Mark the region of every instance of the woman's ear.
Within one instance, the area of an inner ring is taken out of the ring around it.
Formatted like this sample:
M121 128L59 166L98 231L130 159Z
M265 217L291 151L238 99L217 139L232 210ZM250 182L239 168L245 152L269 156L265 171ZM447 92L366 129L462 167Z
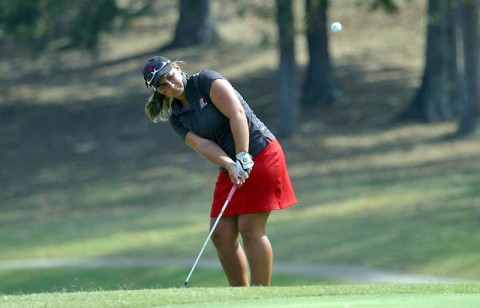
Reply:
M172 63L172 66L176 69L181 73L181 71L182 73L181 68L178 64Z

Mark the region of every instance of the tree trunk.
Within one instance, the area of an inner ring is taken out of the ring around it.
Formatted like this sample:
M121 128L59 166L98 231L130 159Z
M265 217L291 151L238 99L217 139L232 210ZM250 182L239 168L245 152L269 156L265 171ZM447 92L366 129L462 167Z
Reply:
M421 86L416 95L408 107L399 117L402 120L409 120L429 122L434 122L455 119L459 114L459 104L456 98L457 93L456 80L457 70L455 36L455 0L429 0L428 5L428 20L426 46L425 64Z
M477 1L467 0L459 0L461 20L460 21L463 35L464 79L464 90L465 88L464 103L461 119L459 125L458 134L463 135L480 134L480 63L479 59L480 47L479 26L478 5Z
M218 44L221 40L220 36L216 28L215 22L210 10L210 0L179 0L179 19L176 26L175 35L173 41L166 48L174 48L191 46L209 44Z
M277 72L277 113L276 134L279 136L286 136L293 133L297 119L298 111L296 99L296 71L295 48L295 39L294 22L292 0L276 0L277 13L276 17L278 30L279 42L279 62Z
M335 99L335 93L334 76L329 51L327 24L327 16L328 0L306 0L305 4L306 8L306 35L308 46L309 58L309 62L306 69L304 81L302 88L302 92L301 101L303 106L310 106L320 104L330 106Z

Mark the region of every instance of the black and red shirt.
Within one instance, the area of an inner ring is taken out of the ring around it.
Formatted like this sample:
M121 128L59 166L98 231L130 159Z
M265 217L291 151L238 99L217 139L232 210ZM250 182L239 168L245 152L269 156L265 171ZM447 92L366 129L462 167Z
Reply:
M170 124L180 137L185 141L186 135L190 131L203 138L208 139L218 144L225 152L229 157L235 160L235 145L230 125L229 119L220 112L213 103L210 97L210 91L213 81L217 79L227 79L217 72L209 70L205 70L195 74L184 78L184 84L189 106L185 107L178 101L174 100L172 104L172 113L169 119ZM249 131L249 153L254 157L268 145L268 139L273 140L276 138L262 122L258 119L241 95L235 90L237 96L244 109L248 123Z

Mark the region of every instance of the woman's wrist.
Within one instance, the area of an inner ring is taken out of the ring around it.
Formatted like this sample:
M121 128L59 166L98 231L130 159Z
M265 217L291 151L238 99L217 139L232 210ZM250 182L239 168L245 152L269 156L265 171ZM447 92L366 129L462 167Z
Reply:
M232 161L230 161L226 163L224 167L224 168L228 170L228 166L232 164L236 167L236 163Z

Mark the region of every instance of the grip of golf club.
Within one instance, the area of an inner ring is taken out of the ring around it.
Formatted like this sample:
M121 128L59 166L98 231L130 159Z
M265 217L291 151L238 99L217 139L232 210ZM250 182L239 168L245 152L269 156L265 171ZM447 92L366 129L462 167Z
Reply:
M228 197L227 195L227 200L231 200L232 197L234 193L237 188L237 184L234 184L231 190L230 191Z
M215 229L216 225L221 217L222 217L225 210L233 195L237 188L237 186L238 185L234 184L231 189L221 210L213 227L211 231L213 232L213 229Z

